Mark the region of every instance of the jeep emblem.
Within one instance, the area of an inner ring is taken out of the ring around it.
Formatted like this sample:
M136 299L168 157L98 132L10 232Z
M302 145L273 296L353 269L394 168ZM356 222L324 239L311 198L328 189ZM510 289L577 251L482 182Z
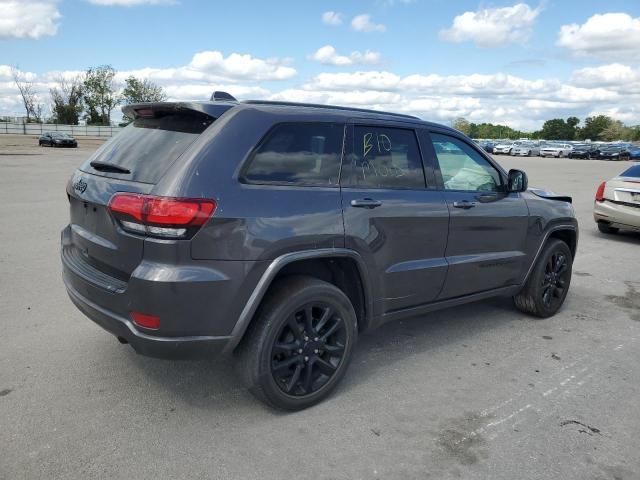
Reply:
M83 193L86 191L88 184L85 182L81 179L80 179L74 183L72 184L73 188L81 193Z

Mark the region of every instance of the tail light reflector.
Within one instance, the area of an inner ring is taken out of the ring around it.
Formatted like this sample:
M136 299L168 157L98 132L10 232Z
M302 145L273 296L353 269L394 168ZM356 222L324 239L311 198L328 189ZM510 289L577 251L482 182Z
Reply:
M130 312L130 313L131 318L136 325L144 328L151 329L159 329L160 325L160 317L135 311Z
M190 238L215 212L217 205L216 201L209 199L200 199L161 197L140 194L119 192L113 195L109 203L109 209L119 222L123 229L136 233L140 233L163 238Z
M599 202L603 202L604 200L604 194L606 186L606 182L602 182L599 186L596 192L595 199L595 201Z

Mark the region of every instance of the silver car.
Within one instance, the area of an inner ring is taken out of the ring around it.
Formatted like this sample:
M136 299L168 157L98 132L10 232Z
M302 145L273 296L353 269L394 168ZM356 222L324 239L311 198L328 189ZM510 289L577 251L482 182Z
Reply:
M512 150L511 155L516 156L533 156L531 155L538 156L540 153L540 145L532 142L530 143L522 143L516 146Z
M636 163L623 172L619 176L600 184L596 193L594 205L594 218L600 231L604 233L617 233L620 229L640 231L640 163Z
M547 157L547 156L556 157L564 157L568 155L573 149L572 145L565 143L558 143L556 144L550 144L543 147L540 151L540 156Z

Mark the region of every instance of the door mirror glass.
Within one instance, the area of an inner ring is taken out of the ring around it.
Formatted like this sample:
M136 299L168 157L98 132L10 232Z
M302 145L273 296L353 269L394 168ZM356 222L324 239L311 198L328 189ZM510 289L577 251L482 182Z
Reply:
M523 171L515 169L511 169L508 174L508 192L522 192L527 190L528 186L528 181L526 173Z

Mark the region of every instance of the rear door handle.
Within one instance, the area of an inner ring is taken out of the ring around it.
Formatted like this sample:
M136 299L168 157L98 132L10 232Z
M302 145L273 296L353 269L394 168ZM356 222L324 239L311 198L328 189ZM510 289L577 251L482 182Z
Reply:
M475 202L470 202L466 200L462 200L464 201L455 201L453 204L454 208L469 209L475 207Z
M369 198L365 198L363 199L355 199L351 201L351 206L357 208L361 208L372 209L381 206L383 202Z

